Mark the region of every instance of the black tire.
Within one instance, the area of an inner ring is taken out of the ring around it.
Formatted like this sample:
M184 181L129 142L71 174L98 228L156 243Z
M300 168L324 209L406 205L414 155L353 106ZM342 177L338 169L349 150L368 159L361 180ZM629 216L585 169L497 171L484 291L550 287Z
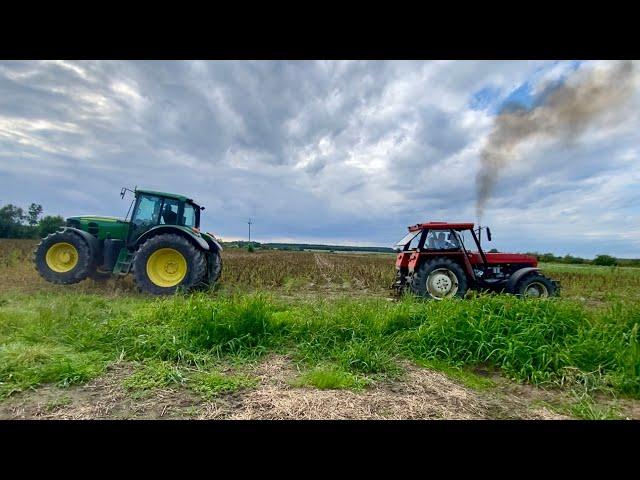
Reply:
M515 292L517 296L522 297L545 298L557 296L558 290L553 282L546 277L538 273L532 273L519 281L516 287ZM527 293L532 291L537 290L538 294Z
M432 295L427 287L427 281L432 272L442 269L447 271L454 275L457 282L457 289L452 296L461 298L465 296L468 284L466 275L460 264L450 259L442 257L438 257L422 263L417 272L415 272L412 278L410 289L413 293L424 298L440 300L445 297L440 297ZM452 281L452 286L456 283Z
M51 233L41 241L34 251L34 260L35 268L44 279L52 283L59 284L75 284L87 278L92 273L92 260L90 247L82 237L74 233L67 231ZM75 265L71 270L64 272L53 271L47 263L46 255L50 248L59 243L68 243L75 247L77 254L77 261Z
M222 260L218 252L204 254L207 255L214 255L213 261L216 263L210 272L209 267L207 263L207 273L201 284L195 286L194 289L197 291L206 291L212 289L218 280L221 273L222 267Z
M215 256L214 260L215 264L212 274L208 281L208 286L212 286L216 283L220 276L222 271L222 260L221 256L219 252L209 254Z
M137 251L133 263L133 275L135 283L138 289L144 292L156 295L174 294L178 289L189 290L203 283L206 277L206 260L204 252L193 245L190 241L178 234L161 234L146 240ZM147 272L147 262L152 254L161 248L170 248L179 252L186 261L187 267L186 276L176 285L168 287L159 286L152 281Z

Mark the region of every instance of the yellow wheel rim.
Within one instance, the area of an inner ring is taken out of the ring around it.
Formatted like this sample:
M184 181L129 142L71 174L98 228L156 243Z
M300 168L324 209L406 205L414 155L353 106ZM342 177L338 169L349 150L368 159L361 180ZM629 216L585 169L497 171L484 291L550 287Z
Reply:
M186 260L182 254L176 250L171 248L162 248L157 250L149 257L146 267L147 274L150 280L156 285L162 287L172 287L177 285L185 278L187 271L187 264Z
M58 273L63 273L68 272L75 268L78 262L78 251L72 244L64 242L53 244L47 251L45 258L47 266L52 270Z

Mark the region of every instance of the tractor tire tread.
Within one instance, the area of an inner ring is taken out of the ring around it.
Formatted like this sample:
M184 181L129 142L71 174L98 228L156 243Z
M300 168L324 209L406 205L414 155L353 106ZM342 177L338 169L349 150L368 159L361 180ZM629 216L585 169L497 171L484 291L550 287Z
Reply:
M219 278L221 274L223 266L222 258L219 252L214 252L216 253L212 253L212 255L216 255L217 259L217 264L214 270L213 276L209 279L208 284L211 286L215 284Z

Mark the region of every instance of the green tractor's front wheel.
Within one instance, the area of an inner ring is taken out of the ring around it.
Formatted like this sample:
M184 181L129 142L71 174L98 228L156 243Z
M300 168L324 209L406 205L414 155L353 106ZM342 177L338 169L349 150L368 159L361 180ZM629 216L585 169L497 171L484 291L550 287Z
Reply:
M207 266L204 252L196 247L187 239L177 234L162 234L153 237L144 242L138 249L133 264L133 273L136 286L142 291L157 295L170 294L175 293L178 288L189 290L203 283L206 276Z
M44 279L52 283L61 284L72 284L80 282L89 276L92 270L92 260L90 247L82 237L71 232L65 231L50 234L41 241L34 252L34 258L35 268Z

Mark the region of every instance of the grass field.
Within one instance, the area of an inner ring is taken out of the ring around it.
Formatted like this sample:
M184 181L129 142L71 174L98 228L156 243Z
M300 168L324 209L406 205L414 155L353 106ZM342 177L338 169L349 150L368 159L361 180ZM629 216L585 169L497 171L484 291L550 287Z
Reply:
M29 259L36 242L0 239L0 416L15 417L21 408L34 417L61 414L88 403L73 396L96 388L119 393L117 405L133 401L122 415L137 417L136 408L147 411L170 397L169 407L177 417L240 418L304 418L312 413L324 419L344 410L343 418L501 418L516 410L515 418L545 418L540 412L584 418L637 418L640 393L640 269L542 264L545 273L563 283L562 298L542 301L517 299L506 295L474 295L463 301L424 302L413 298L391 299L388 287L393 279L393 255L268 251L225 251L223 275L214 292L159 299L137 294L130 278L65 286L50 285L39 278Z

